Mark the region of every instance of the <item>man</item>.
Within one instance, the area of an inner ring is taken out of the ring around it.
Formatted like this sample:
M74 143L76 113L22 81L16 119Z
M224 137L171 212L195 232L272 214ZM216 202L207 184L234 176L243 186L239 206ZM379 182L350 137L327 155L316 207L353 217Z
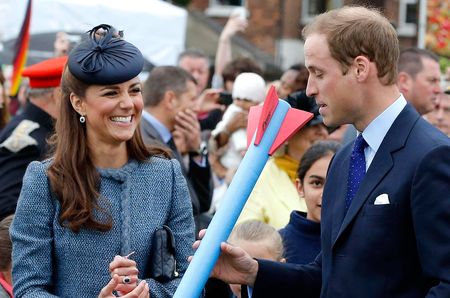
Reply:
M173 151L173 157L179 161L188 184L192 202L197 229L205 228L211 219L204 213L210 209L213 190L211 172L207 157L206 144L201 139L200 126L193 108L196 102L196 80L186 71L178 67L166 66L155 68L150 74L144 86L144 109L141 124L141 132L145 143L163 145ZM179 145L182 144L189 156L189 164L187 168L184 164L183 158L173 139L175 131L179 139Z
M312 264L301 266L293 266L253 259L241 249L225 243L221 244L222 253L212 275L230 282L253 286L253 297L391 297L450 297L450 140L424 120L406 101L398 90L396 65L399 53L397 35L390 22L375 11L360 7L344 7L317 16L302 32L305 39L305 63L310 73L306 94L315 97L327 127L352 123L360 133L355 144L349 144L336 154L330 166L323 195L321 233L322 251Z
M435 109L427 115L427 117L431 124L432 124L439 129L448 136L450 136L450 86L445 91L439 95L438 103Z
M398 64L398 86L401 92L409 103L411 103L418 112L422 115L429 113L434 109L438 95L441 93L440 82L440 74L439 57L433 53L423 49L414 48L410 48L401 52Z
M22 76L29 78L29 84L30 88L28 94L29 101L23 113L13 119L0 133L0 220L8 215L14 213L17 201L22 185L22 178L29 163L34 160L41 160L45 158L49 149L46 141L53 131L53 118L57 118L59 104L60 90L60 82L62 73L67 60L67 56L49 59L24 69Z
M209 60L207 56L201 51L197 49L188 49L180 54L178 60L178 66L190 73L194 77L197 82L197 86L196 87L198 96L205 90L208 84L209 76Z

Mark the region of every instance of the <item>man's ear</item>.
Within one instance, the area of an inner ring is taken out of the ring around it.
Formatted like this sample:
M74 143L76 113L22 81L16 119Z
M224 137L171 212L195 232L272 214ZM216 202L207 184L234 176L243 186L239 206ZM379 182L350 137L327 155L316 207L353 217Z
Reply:
M72 92L71 91L70 97L70 101L73 108L77 113L83 116L86 115L85 107L84 102L81 98Z
M360 55L355 58L353 63L354 65L354 73L356 78L358 82L364 81L368 78L370 71L371 62L370 61L367 57Z
M397 82L400 92L404 94L406 93L406 94L410 91L412 83L412 77L407 73L402 71L398 73L398 78Z
M175 92L169 90L165 92L164 95L163 101L166 108L170 110L174 109L178 104L177 99Z

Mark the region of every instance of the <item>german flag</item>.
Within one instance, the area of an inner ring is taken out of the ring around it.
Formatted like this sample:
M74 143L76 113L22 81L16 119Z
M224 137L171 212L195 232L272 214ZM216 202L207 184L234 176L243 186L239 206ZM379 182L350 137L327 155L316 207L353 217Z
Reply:
M25 17L18 37L16 40L14 48L15 52L14 58L12 62L13 66L13 71L11 79L11 85L9 95L12 96L16 96L18 92L20 86L21 80L21 73L26 63L29 44L30 36L30 26L31 16L32 0L28 0L28 2Z

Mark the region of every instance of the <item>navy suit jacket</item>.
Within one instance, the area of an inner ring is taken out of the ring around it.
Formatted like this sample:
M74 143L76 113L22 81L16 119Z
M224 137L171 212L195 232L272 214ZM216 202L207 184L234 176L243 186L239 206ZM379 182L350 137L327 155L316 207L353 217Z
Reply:
M349 209L345 215L345 201L350 154L353 144L349 144L336 154L330 166L323 195L322 210L322 251L313 264L299 266L259 261L259 269L252 297L359 297L409 297L450 297L450 139L421 118L411 106L407 105L394 122L381 144ZM389 195L390 205L374 205L375 198L382 194Z

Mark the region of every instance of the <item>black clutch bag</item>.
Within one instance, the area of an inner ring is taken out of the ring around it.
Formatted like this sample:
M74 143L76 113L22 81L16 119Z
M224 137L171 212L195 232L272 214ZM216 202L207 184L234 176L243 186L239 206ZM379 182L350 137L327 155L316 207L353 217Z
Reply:
M155 232L153 238L151 255L150 260L147 266L146 275L151 278L163 283L171 280L178 277L178 273L176 269L175 250L175 243L173 234L171 230L168 226L164 225L163 224L162 228L158 228Z

